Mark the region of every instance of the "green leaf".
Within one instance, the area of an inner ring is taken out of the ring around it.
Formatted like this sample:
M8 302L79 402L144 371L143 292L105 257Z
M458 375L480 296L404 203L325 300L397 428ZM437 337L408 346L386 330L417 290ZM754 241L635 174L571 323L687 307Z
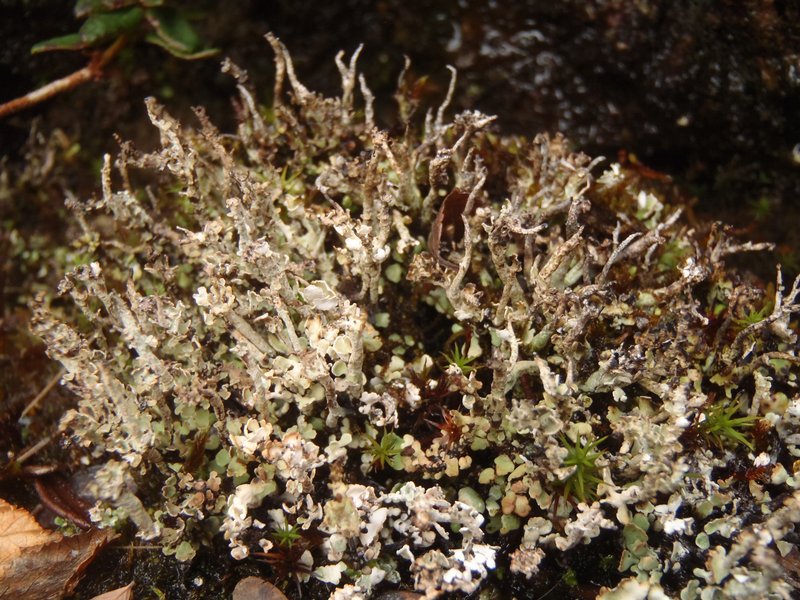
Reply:
M190 543L186 541L182 541L176 548L175 557L178 561L182 562L186 562L191 560L195 556L196 552Z
M71 34L54 38L40 42L34 45L31 50L31 54L37 54L42 52L58 50L75 50L84 48L86 45L81 38L80 33Z
M76 17L81 18L95 13L109 10L105 5L107 4L107 0L79 0L75 3L74 13Z
M81 18L103 12L108 12L120 8L119 2L114 2L111 0L78 0L75 5L74 12L76 17ZM134 4L136 0L122 0L123 7L126 4Z
M139 5L146 8L160 6L163 4L163 0L78 0L75 6L74 13L76 17L81 18L99 13L115 11L126 7Z
M81 39L88 45L95 45L129 32L136 28L143 19L144 13L140 7L132 7L118 11L94 15L88 18L80 30Z
M145 41L158 46L164 49L172 55L185 60L203 59L217 54L219 50L215 48L203 49L196 52L182 52L170 45L168 41L153 33L151 33L145 36Z
M455 344L451 354L445 354L443 355L449 365L455 365L465 376L475 369L471 364L475 359L475 357L468 357L468 350L465 343L460 349L458 345Z
M391 432L384 431L380 441L368 433L366 435L370 445L368 452L373 456L373 466L382 470L387 463L395 470L402 470L404 467L401 455L403 448L403 438Z
M396 455L390 457L386 462L389 466L395 470L404 470L404 462L402 456Z
M168 8L155 8L147 10L147 18L154 30L158 38L166 49L186 54L194 53L200 49L202 44L200 38L191 25L178 11Z

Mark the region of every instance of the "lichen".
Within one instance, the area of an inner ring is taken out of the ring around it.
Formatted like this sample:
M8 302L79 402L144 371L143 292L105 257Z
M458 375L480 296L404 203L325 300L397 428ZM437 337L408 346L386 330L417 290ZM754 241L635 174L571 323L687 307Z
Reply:
M490 129L493 118L472 110L445 120L454 85L439 108L418 119L419 105L404 71L397 96L403 121L390 132L376 127L372 94L352 61L337 57L344 90L339 98L324 98L299 83L286 48L270 35L278 70L271 109L259 109L244 72L229 62L224 67L237 79L239 128L233 136L220 134L200 109L196 127L183 126L152 98L146 104L162 147L143 153L124 143L118 158L105 157L100 197L68 204L93 244L81 245L55 302L38 295L34 326L80 401L61 421L77 457L95 470L93 520L106 527L130 518L143 538L158 540L166 552L188 561L209 536L223 535L235 559L284 557L298 549L286 577L329 583L333 598L366 598L389 583L415 588L429 598L503 583L492 576L499 564L524 579L539 574L547 557L560 557L613 536L619 554L616 581L603 598L781 597L791 594L777 557L796 550L790 534L799 503L800 403L797 390L797 323L800 280L787 288L779 270L771 290L728 265L728 256L766 246L737 240L721 224L696 224L683 217L679 198L658 179L572 151L562 136L502 136ZM293 531L290 544L276 533Z

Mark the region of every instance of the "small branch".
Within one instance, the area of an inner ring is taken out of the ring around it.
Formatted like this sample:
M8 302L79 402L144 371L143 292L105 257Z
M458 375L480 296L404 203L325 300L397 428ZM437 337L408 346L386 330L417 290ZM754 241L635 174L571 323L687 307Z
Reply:
M17 457L15 462L20 465L43 448L47 446L53 439L53 436L47 436L40 440Z
M65 373L64 369L59 369L55 376L51 378L45 386L28 404L24 409L19 418L23 418L38 405L57 384Z
M0 105L0 119L36 105L86 82L100 77L103 67L114 58L124 45L127 40L123 35L102 53L95 53L87 66L67 76L51 82L36 90Z

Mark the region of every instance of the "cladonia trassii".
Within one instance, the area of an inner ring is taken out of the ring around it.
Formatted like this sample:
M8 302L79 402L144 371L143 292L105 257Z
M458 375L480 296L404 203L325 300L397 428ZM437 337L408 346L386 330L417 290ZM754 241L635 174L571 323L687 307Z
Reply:
M800 287L778 275L768 305L756 281L739 276L728 257L767 247L732 237L722 224L694 225L683 217L679 196L668 182L643 178L634 170L574 151L563 137L500 135L489 116L473 110L447 117L456 77L440 107L425 111L412 93L407 69L398 78L399 126L386 130L377 121L373 95L355 67L360 48L349 61L336 57L343 85L340 97L323 98L300 83L284 44L268 35L277 60L274 102L262 109L242 69L227 60L223 69L237 78L239 127L235 134L221 134L200 108L193 126L180 123L152 97L146 105L162 146L148 153L124 143L117 157L105 156L99 197L69 204L84 234L75 242L58 301L39 295L34 328L65 371L63 382L80 400L62 421L77 462L91 469L92 521L103 528L134 522L139 536L188 561L209 536L222 535L234 559L272 555L304 540L297 585L314 578L330 584L331 598L366 598L390 584L415 590L427 597L499 587L498 564L509 578L534 578L548 562L599 542L615 549L615 568L598 598L790 597L791 588L780 568L780 557L797 551L790 530L800 518L800 398L797 391L797 303ZM721 397L741 414L728 430L705 430L717 443L704 443L698 424ZM758 418L770 429L759 443L740 437L739 429ZM736 469L765 466L766 480L741 482Z

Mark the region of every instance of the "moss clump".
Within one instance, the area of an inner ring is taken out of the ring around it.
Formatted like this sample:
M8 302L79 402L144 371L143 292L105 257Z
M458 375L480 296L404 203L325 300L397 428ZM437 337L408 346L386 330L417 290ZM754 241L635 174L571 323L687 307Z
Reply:
M600 172L599 160L571 151L563 137L502 137L487 129L493 119L472 110L445 120L452 87L443 105L422 118L403 76L397 96L403 121L396 137L376 127L368 84L338 56L344 91L339 98L320 98L297 81L287 50L271 36L278 70L274 106L262 112L238 67L225 65L239 82L240 127L235 135L221 135L199 110L198 129L182 126L151 98L146 103L163 147L145 154L125 145L115 161L105 157L102 197L70 206L85 229L87 259L64 276L60 303L37 302L35 326L81 401L63 420L77 458L92 466L93 520L108 527L132 520L141 536L186 559L213 536L223 536L235 560L269 556L273 575L304 587L329 585L333 598L364 598L385 587L413 587L429 596L487 588L516 589L523 578L561 582L559 564L585 547L619 551L617 578L600 595L779 595L788 589L776 556L792 549L784 534L800 516L794 458L800 429L795 322L800 283L787 290L779 271L770 312L742 329L736 319L764 306L764 291L727 266L727 256L761 247L730 238L722 226L692 227L667 191L614 163ZM715 398L724 396L768 425L767 433L747 444L711 448L695 423ZM763 466L766 479L742 487L728 464ZM294 531L305 541L289 556L276 531ZM574 568L569 585L586 585L587 570ZM709 543L699 550L695 538L702 529ZM774 546L761 544L763 530L772 532ZM150 187L139 189L142 173L150 173ZM433 359L450 349L449 365Z
M572 443L562 434L559 439L568 452L563 464L568 467L574 467L574 472L563 481L563 493L566 498L574 497L583 502L596 499L596 488L602 481L599 476L599 468L596 460L601 456L601 452L596 451L599 444L603 442L605 438L596 439L585 443L579 441Z
M744 431L752 427L759 418L758 415L733 416L740 410L736 404L727 404L723 402L716 402L703 412L703 419L700 424L700 428L704 436L716 443L718 447L723 447L726 442L745 445L751 452L754 448L753 442L745 436Z

